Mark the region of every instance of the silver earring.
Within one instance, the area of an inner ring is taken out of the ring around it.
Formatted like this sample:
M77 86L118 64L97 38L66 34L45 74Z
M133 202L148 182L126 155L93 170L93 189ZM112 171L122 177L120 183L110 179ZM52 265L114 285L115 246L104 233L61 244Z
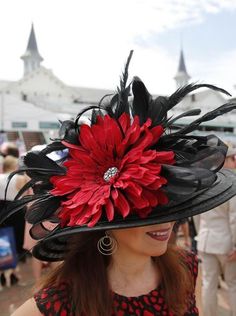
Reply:
M105 231L105 236L102 237L98 240L97 245L98 250L101 254L106 255L111 255L116 252L117 248L117 241L106 232Z

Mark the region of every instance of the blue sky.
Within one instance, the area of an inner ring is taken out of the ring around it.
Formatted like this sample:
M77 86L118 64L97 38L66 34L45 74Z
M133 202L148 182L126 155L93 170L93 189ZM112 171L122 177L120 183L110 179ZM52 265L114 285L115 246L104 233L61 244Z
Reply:
M187 69L193 80L214 83L226 88L236 95L233 87L236 83L236 43L235 39L236 27L236 0L119 0L85 0L8 0L0 3L0 39L1 43L0 58L0 79L16 80L22 77L23 71L23 64L20 57L25 51L32 21L34 23L39 51L44 59L43 65L53 70L54 74L67 84L103 88L115 88L127 57L130 49L134 49L134 54L130 69L130 77L137 75L142 78L151 92L156 93L171 93L176 88L173 78L177 70L181 38L183 45Z
M138 46L150 48L164 48L176 63L173 75L177 70L180 49L183 48L187 70L193 80L198 80L203 81L210 80L222 85L226 84L227 88L233 91L233 87L236 83L236 41L234 40L236 33L236 10L223 10L213 14L204 12L201 17L201 21L196 21L193 23L184 23L184 25L179 25L175 28L170 29L160 32L153 31L145 38L137 36L135 40ZM207 73L215 67L215 73Z
M234 50L236 47L235 35L236 37L236 12L224 11L216 14L203 14L203 22L185 26L179 26L178 28L165 31L166 32L159 33L151 32L148 43L137 38L136 40L138 44L140 40L140 45L153 45L162 46L169 50L173 51L173 55L177 53L182 43L184 49L191 59L206 59L206 50L209 57L210 56L219 55L228 50Z

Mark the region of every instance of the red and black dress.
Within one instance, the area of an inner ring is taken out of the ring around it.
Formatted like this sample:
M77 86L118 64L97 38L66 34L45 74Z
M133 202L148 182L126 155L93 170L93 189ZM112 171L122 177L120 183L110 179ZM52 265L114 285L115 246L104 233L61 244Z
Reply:
M160 284L157 289L151 291L150 293L136 297L127 297L113 293L113 303L116 313L110 316L174 316L174 314L169 311L164 299L164 292ZM39 311L45 316L74 316L73 307L68 292L68 286L64 283L56 288L45 288L36 293L34 297ZM186 262L196 282L198 267L197 256L188 253L186 256ZM188 301L188 311L182 316L195 316L199 315L198 310L196 306L195 295L191 294Z

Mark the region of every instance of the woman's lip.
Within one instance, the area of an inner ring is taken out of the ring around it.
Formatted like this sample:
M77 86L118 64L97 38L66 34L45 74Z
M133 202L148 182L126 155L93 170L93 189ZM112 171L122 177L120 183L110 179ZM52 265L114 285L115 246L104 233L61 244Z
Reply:
M147 232L147 235L153 239L161 241L165 241L169 239L170 233L170 229L160 229L162 230L158 230Z

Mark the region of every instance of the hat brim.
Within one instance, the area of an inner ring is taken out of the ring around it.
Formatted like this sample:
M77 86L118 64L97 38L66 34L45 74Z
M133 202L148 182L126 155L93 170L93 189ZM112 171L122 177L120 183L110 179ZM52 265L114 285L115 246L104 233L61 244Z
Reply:
M168 204L167 206L154 208L147 218L141 218L136 215L129 216L124 219L120 217L118 217L111 222L106 221L108 220L101 221L94 227L83 226L69 227L64 228L58 227L45 238L37 243L33 250L33 255L40 260L51 261L60 261L64 259L67 251L67 241L69 236L83 232L118 229L145 226L180 220L189 217L205 212L214 208L232 198L236 193L236 174L232 171L224 169L217 173L217 178L213 185L209 188L196 193L185 200L177 204Z

